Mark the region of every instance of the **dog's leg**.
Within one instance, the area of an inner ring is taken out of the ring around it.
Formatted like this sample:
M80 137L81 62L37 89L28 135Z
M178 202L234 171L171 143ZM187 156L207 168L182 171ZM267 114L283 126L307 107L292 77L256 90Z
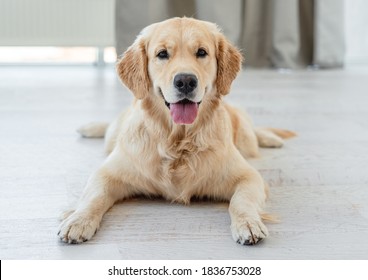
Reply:
M241 121L241 126L237 131L237 136L235 140L235 144L238 149L244 158L254 158L259 156L259 148L257 138L255 133L254 132L252 127L244 121Z
M231 228L233 239L238 243L244 245L254 245L268 235L268 231L266 227L263 223L260 214L266 199L266 195L265 186L263 180L256 170L254 170L252 175L240 182L235 186L234 193L230 201L229 210L231 221Z
M278 148L282 147L284 143L284 139L288 139L296 136L296 133L292 131L282 129L272 128L260 128L258 127L254 129L255 134L256 134L259 146L265 148Z
M109 124L104 122L93 122L82 126L79 128L78 128L77 132L81 134L81 136L88 138L102 138L104 137Z
M257 137L259 147L266 148L279 148L283 146L284 142L284 141L282 138L270 131L269 130L256 128L255 131L255 133Z
M58 235L63 242L70 243L80 243L91 239L98 229L103 216L110 207L118 200L127 197L131 194L129 187L125 185L122 181L114 178L107 168L102 167L90 178L85 189L83 194L75 211L69 215L66 215L60 226Z

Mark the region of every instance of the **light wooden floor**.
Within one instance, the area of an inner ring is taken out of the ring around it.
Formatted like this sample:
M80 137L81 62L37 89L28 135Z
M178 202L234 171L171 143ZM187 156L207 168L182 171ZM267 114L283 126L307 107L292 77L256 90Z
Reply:
M104 158L102 140L80 138L74 131L79 125L95 120L111 120L131 99L130 94L119 84L112 68L101 70L85 67L1 67L0 72L0 259L368 259L368 121L368 68L355 68L350 70L285 72L245 70L236 81L228 101L248 110L256 124L286 128L298 131L299 137L289 141L282 150L262 150L263 158L252 161L271 185L271 194L267 210L278 215L281 220L279 224L269 224L270 237L255 247L241 247L232 240L229 227L230 223L226 203L197 202L188 207L165 202L136 199L115 206L104 218L101 229L91 241L81 245L65 245L56 237L59 213L77 199L92 171L96 169Z

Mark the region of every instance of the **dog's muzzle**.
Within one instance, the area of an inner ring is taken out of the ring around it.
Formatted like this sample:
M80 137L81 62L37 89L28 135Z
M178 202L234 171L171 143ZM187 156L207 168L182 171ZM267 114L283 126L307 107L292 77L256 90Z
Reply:
M198 84L198 80L196 76L192 74L180 73L174 76L173 85L177 92L176 97L178 101L169 103L165 98L165 96L160 88L160 93L165 101L165 105L169 108L171 116L173 120L176 124L192 124L195 120L197 116L199 106L201 102L197 102L193 101L196 95L196 91Z

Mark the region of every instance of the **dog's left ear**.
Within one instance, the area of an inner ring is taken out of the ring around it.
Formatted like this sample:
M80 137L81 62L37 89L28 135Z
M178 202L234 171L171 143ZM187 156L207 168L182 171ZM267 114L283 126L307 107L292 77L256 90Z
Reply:
M138 99L143 99L150 90L151 84L148 74L147 63L148 65L148 59L146 53L145 43L142 37L138 37L132 46L130 46L117 63L116 69L119 76L122 81L135 96Z
M236 77L242 66L243 58L239 50L235 47L226 39L224 35L220 34L218 37L216 58L217 56L217 81L216 79L217 92L223 95L225 95L229 93L232 82Z

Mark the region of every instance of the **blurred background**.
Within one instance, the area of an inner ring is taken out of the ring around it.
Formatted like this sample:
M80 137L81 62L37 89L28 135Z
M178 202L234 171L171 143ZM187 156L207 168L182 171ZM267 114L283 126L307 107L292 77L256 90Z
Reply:
M320 68L330 68L341 67L351 64L368 64L368 58L368 0L233 0L227 1L217 0L93 0L0 0L0 65L39 64L91 64L100 66L115 62L117 55L122 53L133 41L135 37L143 27L151 23L175 16L189 16L217 23L231 41L244 51L247 66L297 69L309 67Z

